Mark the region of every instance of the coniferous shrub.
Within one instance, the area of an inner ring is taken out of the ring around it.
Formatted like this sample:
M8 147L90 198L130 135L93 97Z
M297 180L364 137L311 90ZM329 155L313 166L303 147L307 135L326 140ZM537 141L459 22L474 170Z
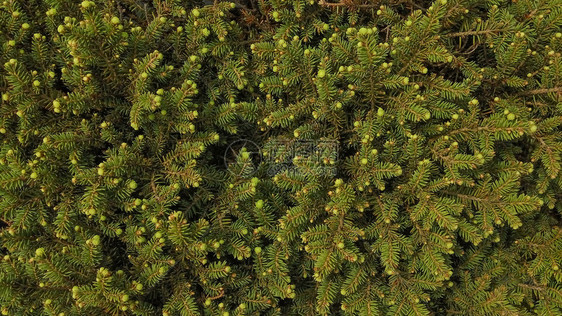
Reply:
M5 315L562 315L562 172L562 2L558 0L461 0L411 1L241 0L236 3L170 0L4 0L0 6L0 92L0 311Z

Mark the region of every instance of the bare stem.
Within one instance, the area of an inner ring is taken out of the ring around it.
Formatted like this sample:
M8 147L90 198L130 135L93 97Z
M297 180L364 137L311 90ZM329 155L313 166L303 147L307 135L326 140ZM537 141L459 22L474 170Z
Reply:
M554 87L552 88L547 88L531 90L520 93L519 95L531 95L544 94L549 93L556 92L561 95L562 91L562 87Z
M334 7L340 7L345 6L350 7L367 8L371 8L378 7L381 5L379 4L365 4L351 5L344 2L333 3L329 3L324 0L320 0L319 3L319 4L323 6Z
M475 31L470 31L462 32L450 33L443 36L447 37L464 37L474 35L481 35L493 33L497 33L508 30L507 29L500 29L487 30Z

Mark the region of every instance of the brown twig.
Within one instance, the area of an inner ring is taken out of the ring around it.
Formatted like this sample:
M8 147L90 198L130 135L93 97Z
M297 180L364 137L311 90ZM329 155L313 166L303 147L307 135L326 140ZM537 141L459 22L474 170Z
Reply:
M520 93L518 95L522 96L531 95L544 94L553 92L557 92L559 95L562 94L562 87L554 87L552 88L547 88L531 90Z
M368 8L378 7L381 5L379 4L358 4L356 5L348 4L344 2L333 3L329 3L324 0L320 0L319 3L319 5L331 7L340 7L344 6L349 7Z
M462 37L474 35L480 35L494 33L498 33L503 31L507 31L507 29L496 29L492 30L472 31L460 32L450 33L442 36L447 37Z
M220 291L219 295L213 297L209 297L209 299L214 300L215 300L222 297L223 295L224 297L224 289L221 289L221 293Z

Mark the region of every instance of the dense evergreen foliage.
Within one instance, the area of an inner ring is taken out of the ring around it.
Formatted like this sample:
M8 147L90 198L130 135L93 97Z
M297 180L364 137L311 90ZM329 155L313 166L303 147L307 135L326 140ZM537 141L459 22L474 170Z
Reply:
M562 0L466 0L410 1L242 0L236 3L171 0L4 0L0 6L0 93L0 311L5 315L562 315L562 169Z

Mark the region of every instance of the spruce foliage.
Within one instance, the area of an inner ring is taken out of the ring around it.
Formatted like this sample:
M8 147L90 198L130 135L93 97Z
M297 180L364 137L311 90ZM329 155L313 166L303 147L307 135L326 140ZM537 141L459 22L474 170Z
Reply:
M233 3L171 0L4 0L0 5L0 306L1 315L415 315L562 315L562 0L444 0L430 1L306 0L241 0Z

